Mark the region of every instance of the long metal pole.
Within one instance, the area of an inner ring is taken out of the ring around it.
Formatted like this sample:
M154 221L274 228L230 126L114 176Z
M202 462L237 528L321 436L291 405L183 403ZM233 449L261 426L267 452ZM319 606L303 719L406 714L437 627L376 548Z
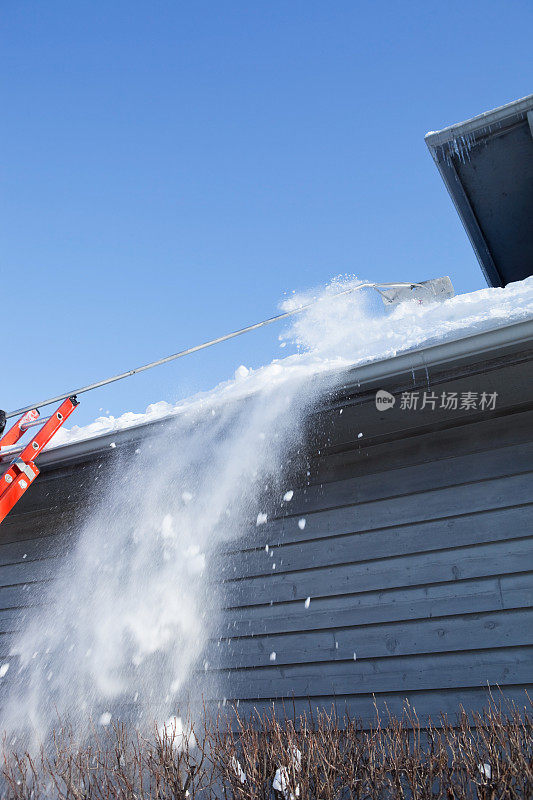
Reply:
M40 408L58 402L74 395L78 395L123 379L133 375L180 358L241 335L287 318L304 311L327 298L321 297L290 311L283 313L203 343L141 366L85 386L27 406L6 413L6 418L19 416L33 409ZM413 288L421 285L417 283L400 282L398 283L363 283L332 295L331 298L336 298L366 288L384 289L391 288Z

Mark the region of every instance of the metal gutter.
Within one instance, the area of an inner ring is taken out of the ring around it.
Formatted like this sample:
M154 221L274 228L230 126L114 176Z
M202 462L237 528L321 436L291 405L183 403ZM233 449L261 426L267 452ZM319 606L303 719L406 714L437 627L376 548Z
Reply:
M533 316L523 321L476 333L460 338L407 350L391 358L367 363L347 371L344 389L359 392L364 384L392 378L414 369L427 369L461 360L467 358L481 360L487 355L506 348L516 347L533 342ZM145 423L92 438L50 449L39 457L39 468L49 468L62 466L90 459L104 454L108 456L113 452L119 452L121 447L135 445L158 431L161 427L172 422L173 417L166 417L154 422ZM116 450L109 450L112 443L116 444Z
M507 346L519 345L533 341L533 317L521 322L474 334L458 339L406 351L390 359L370 363L347 373L354 376L352 383L362 383L393 377L413 368L435 367L463 358L484 355Z

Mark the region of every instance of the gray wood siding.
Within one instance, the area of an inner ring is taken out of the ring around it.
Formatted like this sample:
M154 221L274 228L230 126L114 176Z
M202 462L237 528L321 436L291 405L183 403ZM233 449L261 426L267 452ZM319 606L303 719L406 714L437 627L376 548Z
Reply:
M274 703L289 713L330 706L369 719L375 707L399 712L407 698L423 719L457 711L461 703L472 710L487 702L487 686L500 687L506 698L525 703L524 690L533 686L533 541L531 534L533 491L533 420L529 404L515 404L511 392L506 415L462 417L428 431L421 416L411 418L411 427L405 427L406 417L388 415L383 431L370 404L343 407L343 425L325 426L320 455L313 460L313 484L296 489L291 503L280 503L269 523L252 531L244 547L222 555L220 567L226 578L225 638L212 646L210 656L225 680L227 698L245 712ZM517 394L527 399L521 374ZM355 441L358 429L365 431L364 442ZM302 517L307 521L302 531L297 523Z
M532 361L523 354L491 364L466 365L463 376L431 374L431 387L437 391L499 391L502 403L495 413L412 414L396 409L379 414L373 403L374 386L338 394L312 421L307 469L287 477L287 488L295 489L291 503L272 498L268 524L252 528L246 537L216 555L212 573L221 581L224 599L218 635L206 650L209 671L219 679L220 694L245 712L274 703L292 713L335 704L337 709L369 719L377 706L398 713L407 697L423 719L485 704L488 684L500 687L505 696L523 705L525 689L533 690L533 552L531 530L533 451ZM11 640L69 544L69 537L90 504L86 486L93 486L101 456L83 463L44 471L30 493L0 528L0 657L8 654ZM396 394L412 384L410 374L382 385ZM425 373L418 388L427 388Z

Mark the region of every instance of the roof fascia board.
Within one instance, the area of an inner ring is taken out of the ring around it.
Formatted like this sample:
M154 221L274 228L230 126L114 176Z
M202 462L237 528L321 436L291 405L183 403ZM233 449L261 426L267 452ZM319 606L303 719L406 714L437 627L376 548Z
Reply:
M449 126L440 131L426 133L425 140L463 225L488 284L494 286L504 286L510 279L506 271L506 262L492 253L486 237L490 231L484 230L484 224L478 218L477 214L480 210L475 203L485 204L482 197L469 197L468 190L463 183L460 164L470 162L471 153L476 146L486 144L498 137L508 133L517 127L528 123L533 136L533 94L487 112L466 121Z
M429 149L439 171L473 249L486 281L489 286L504 287L504 281L496 266L469 200L452 161L438 158L435 148Z

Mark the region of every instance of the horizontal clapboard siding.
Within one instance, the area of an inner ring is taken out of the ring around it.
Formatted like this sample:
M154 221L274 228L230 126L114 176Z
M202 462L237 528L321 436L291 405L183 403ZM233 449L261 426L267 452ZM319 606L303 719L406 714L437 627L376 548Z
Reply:
M234 638L249 635L271 634L298 631L308 631L368 625L414 619L420 620L457 614L464 614L505 609L529 607L529 595L533 578L533 572L525 572L463 580L453 580L440 583L429 583L417 586L313 598L308 607L300 600L263 606L226 609L224 616L224 638ZM302 603L306 614L302 613Z
M520 685L532 680L530 668L533 648L520 647L516 649L452 652L441 654L417 655L393 660L376 660L368 659L358 662L349 661L332 663L325 674L322 664L315 663L276 669L276 677L279 696L289 700L293 695L301 697L332 694L347 695L367 694L369 680L373 685L373 692L416 691L438 688L445 689L457 687L466 688L478 685L480 689L485 683ZM252 671L236 671L232 673L232 686L234 690L234 697L253 700L269 698L268 683L273 677L260 668ZM485 680L480 680L480 674L484 675Z
M355 533L350 532L308 540L271 543L267 552L264 548L243 553L234 572L232 564L233 560L223 565L224 573L230 572L227 581L235 581L262 575L272 575L272 564L276 564L276 574L315 568L322 564L340 564L368 561L419 552L428 552L493 542L495 526L500 529L499 540L510 540L529 536L533 504L493 509L486 509L457 516L447 516L428 521L407 523L410 535L405 535L405 525L381 526L373 530L365 530Z
M523 540L499 541L477 546L458 547L451 550L377 559L369 562L345 564L332 567L327 565L284 575L273 573L267 577L260 576L229 584L226 589L227 602L230 606L243 605L253 605L319 596L338 595L373 590L384 590L392 586L414 586L438 582L521 571L533 567L531 538Z
M302 714L313 715L319 710L324 709L329 712L335 711L339 716L346 714L353 718L360 719L366 725L375 724L376 711L384 721L391 715L402 717L408 700L422 725L428 724L429 720L438 725L442 715L454 723L462 707L470 712L478 711L487 706L489 691L487 687L464 688L457 685L448 689L437 688L415 691L374 692L370 698L367 694L323 694L316 696L310 693L304 698L296 696L286 700L245 699L233 701L227 697L227 706L240 715L246 717L273 711L278 715L298 719ZM493 700L505 710L509 703L514 703L517 708L530 712L530 704L526 695L532 696L533 683L529 682L516 686L505 684L504 691L494 690L492 694Z
M439 391L498 391L502 403L494 414L406 415L398 409L378 414L371 390L333 401L313 417L307 468L286 478L286 487L267 501L268 523L252 527L244 540L226 545L212 557L209 579L220 585L222 601L218 629L203 654L198 678L206 671L211 685L244 714L276 704L277 711L292 713L332 707L369 720L376 707L400 714L407 697L422 720L482 707L487 699L487 684L500 687L504 697L521 705L533 682L533 549L532 545L533 465L532 360L522 355L514 361L494 361L485 375L482 364L462 364L461 378L432 376ZM23 628L66 553L100 483L106 454L80 464L45 470L27 497L0 527L0 657L8 653L14 632ZM411 373L381 386L395 392L410 388ZM289 487L294 492L291 501L281 499ZM428 388L426 373L419 388Z
M433 519L453 518L463 514L524 504L531 501L532 475L527 473L478 481L473 481L449 487L429 489L423 492L393 497L313 512L305 517L305 527L302 531L298 525L300 514L287 518L274 520L268 530L270 544L275 545L285 541L306 541L312 538L318 538L381 528L408 525ZM264 531L259 529L249 539L259 544L264 538Z
M414 704L421 719L438 718L439 713L457 714L460 704L475 710L487 702L488 685L500 687L504 697L522 704L533 677L533 550L532 527L533 475L532 415L529 409L517 408L503 419L476 420L457 429L418 433L387 441L329 450L315 460L313 485L295 488L289 503L279 498L270 510L268 523L253 530L242 547L219 555L218 569L225 577L225 606L221 624L221 639L208 645L209 668L223 680L226 698L244 714L275 704L279 712L294 713L332 706L369 721L376 707L400 714L406 699Z
M212 660L216 658L220 666L227 669L233 669L236 662L242 667L256 667L261 664L268 666L269 653L276 652L276 666L326 661L353 660L354 654L361 658L387 658L392 655L408 655L418 653L433 653L520 645L524 641L533 645L533 613L531 609L515 609L508 611L492 611L479 614L465 614L442 616L437 618L390 622L371 625L315 630L312 639L304 632L257 636L224 642L222 647L213 644L209 656Z
M298 506L299 513L322 511L330 505L335 507L348 506L358 502L366 502L384 499L392 492L392 496L411 495L434 489L437 484L441 488L456 486L469 481L479 481L530 472L533 464L533 443L529 442L509 447L493 447L488 459L486 452L441 459L428 463L397 469L389 469L385 479L382 473L367 474L323 485L305 487L296 491L293 501L284 504L285 513L290 515L292 503Z

